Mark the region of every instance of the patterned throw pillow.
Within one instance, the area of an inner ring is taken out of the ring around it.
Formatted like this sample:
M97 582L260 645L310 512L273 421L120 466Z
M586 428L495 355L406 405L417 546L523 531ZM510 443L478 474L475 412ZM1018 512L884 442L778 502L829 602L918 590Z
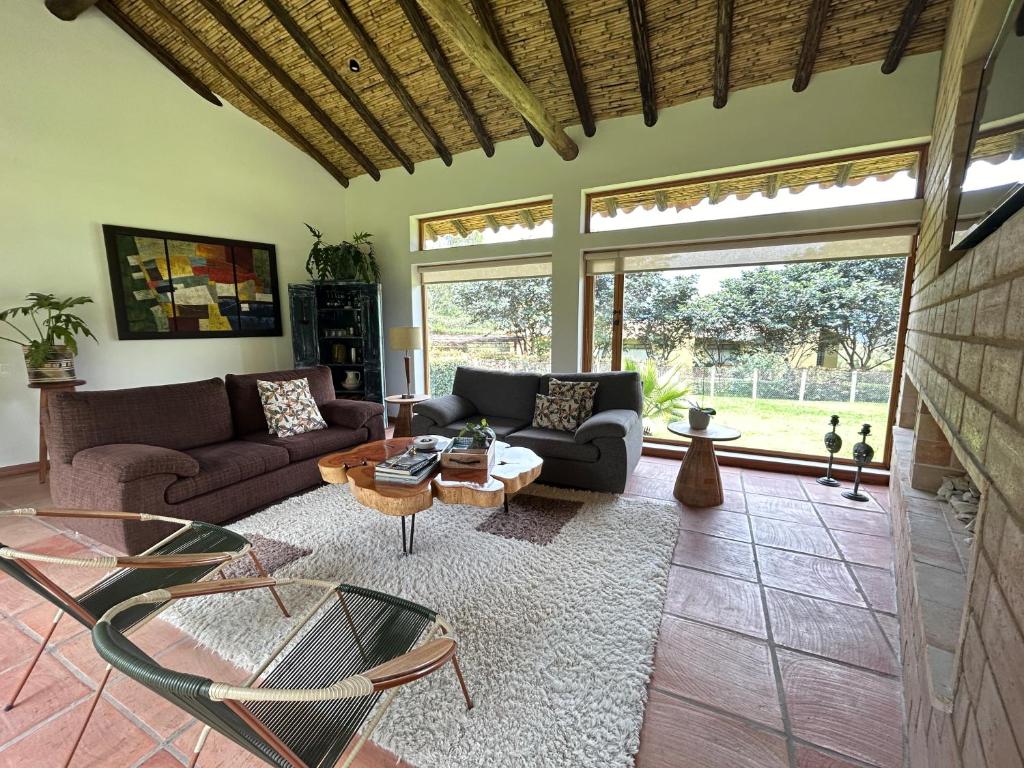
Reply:
M257 381L269 434L281 437L291 436L328 428L311 393L308 379L301 378L287 381Z
M537 395L536 400L532 426L536 428L543 428L564 431L574 431L578 426L578 417L579 407L577 402L570 398Z
M573 381L562 381L555 379L549 379L549 395L553 397L565 397L574 401L577 405L577 420L580 425L592 415L599 382Z

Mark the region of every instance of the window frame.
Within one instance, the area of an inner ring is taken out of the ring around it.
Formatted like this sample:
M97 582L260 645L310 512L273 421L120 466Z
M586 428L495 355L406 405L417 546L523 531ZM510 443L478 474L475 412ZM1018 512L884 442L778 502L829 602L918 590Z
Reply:
M554 198L550 195L515 203L509 203L490 206L471 208L443 214L433 214L415 217L416 221L417 238L416 240L417 250L421 252L451 250L451 248L437 248L429 249L425 247L427 239L426 234L426 227L432 223L476 216L485 216L531 208L540 205L547 204L552 206L552 222ZM512 242L527 242L527 240L509 241ZM533 238L538 241L547 238ZM453 246L457 247L468 247L466 246Z

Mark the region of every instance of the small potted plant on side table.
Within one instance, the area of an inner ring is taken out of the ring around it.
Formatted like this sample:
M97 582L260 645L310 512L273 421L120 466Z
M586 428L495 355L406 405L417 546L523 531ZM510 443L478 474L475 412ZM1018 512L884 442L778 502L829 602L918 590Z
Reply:
M26 296L26 304L0 311L0 320L20 335L20 339L0 335L0 339L17 344L23 348L29 384L76 381L74 357L77 352L77 335L97 339L83 319L69 310L74 307L93 302L89 297L56 298L53 294L31 293ZM32 326L26 331L11 320L20 317L29 318Z

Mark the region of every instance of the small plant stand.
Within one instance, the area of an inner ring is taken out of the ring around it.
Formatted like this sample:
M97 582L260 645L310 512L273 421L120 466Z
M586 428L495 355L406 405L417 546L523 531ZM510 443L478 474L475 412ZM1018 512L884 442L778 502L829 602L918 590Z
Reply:
M56 380L49 382L32 382L28 384L28 388L40 390L39 425L39 448L38 475L40 484L46 483L48 476L48 454L45 433L45 425L48 409L48 401L50 392L73 391L78 387L86 384L85 380L78 379L64 381Z
M737 430L723 425L711 424L704 430L695 430L686 422L675 422L668 425L669 431L689 439L691 444L687 449L674 486L674 497L687 506L702 508L723 504L724 496L720 472L713 442L737 440L742 434Z

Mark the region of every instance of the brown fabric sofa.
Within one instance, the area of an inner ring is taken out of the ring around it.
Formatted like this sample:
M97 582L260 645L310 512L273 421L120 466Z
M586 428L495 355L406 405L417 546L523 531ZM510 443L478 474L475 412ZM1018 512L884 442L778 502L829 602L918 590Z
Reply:
M324 454L384 437L383 407L376 403L336 399L330 369L322 367L243 375L179 384L106 391L59 392L51 396L45 425L51 465L51 496L56 507L149 513L220 524L321 482L316 460ZM258 380L288 380L305 377L329 428L287 438L269 436L256 384ZM131 555L139 553L174 530L162 524L128 524L112 520L73 520L74 528Z

